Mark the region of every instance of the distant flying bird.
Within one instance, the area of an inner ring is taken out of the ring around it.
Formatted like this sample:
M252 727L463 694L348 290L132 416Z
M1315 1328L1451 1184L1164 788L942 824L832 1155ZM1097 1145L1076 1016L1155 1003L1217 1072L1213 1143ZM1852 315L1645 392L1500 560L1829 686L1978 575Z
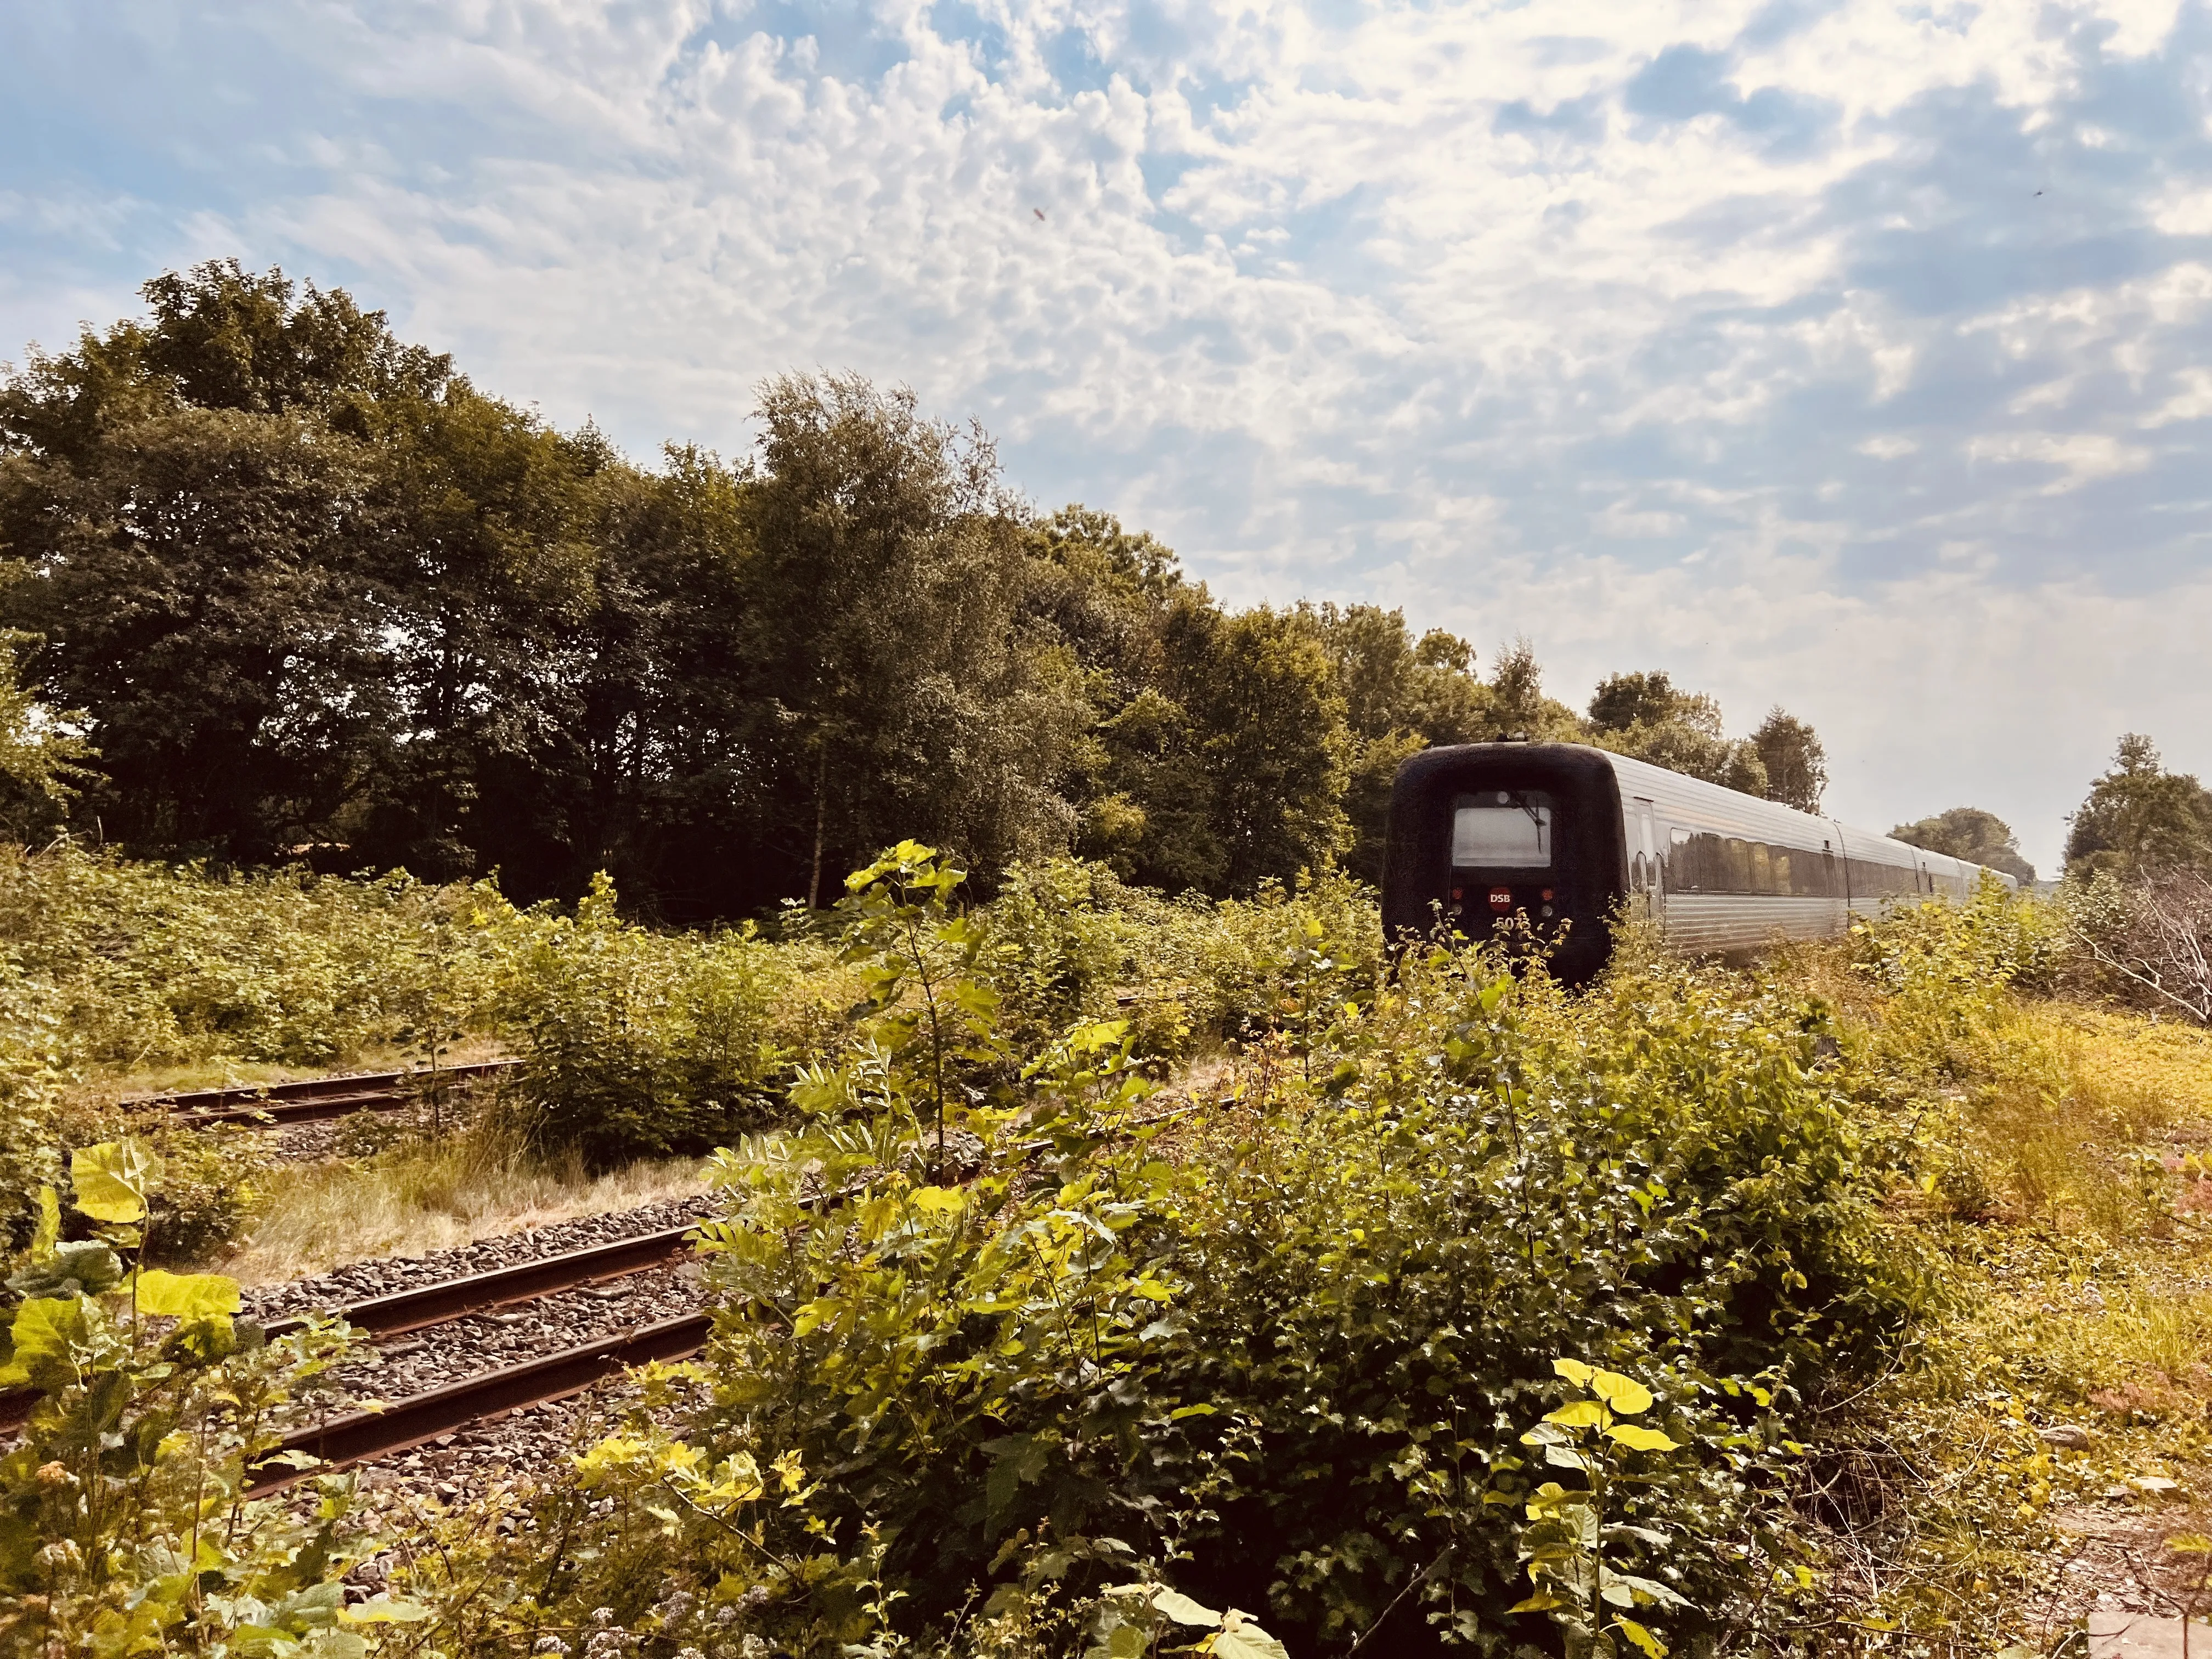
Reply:
M2033 194L2037 197L2041 197L2045 192L2043 190L2039 189Z
M1033 212L1037 219L1042 222L1047 218L1043 210L1033 207Z

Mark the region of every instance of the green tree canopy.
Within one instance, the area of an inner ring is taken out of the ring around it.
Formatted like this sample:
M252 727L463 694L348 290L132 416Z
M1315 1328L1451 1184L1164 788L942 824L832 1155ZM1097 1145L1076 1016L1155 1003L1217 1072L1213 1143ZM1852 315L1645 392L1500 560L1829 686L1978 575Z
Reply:
M1371 882L1381 878L1389 796L1396 769L1406 758L1426 747L1478 741L1486 736L1492 693L1476 677L1474 652L1466 641L1442 629L1431 629L1416 641L1401 611L1368 605L1301 608L1316 629L1331 664L1347 726L1346 811L1352 829L1348 867Z
M2035 880L2034 868L2021 854L2012 829L1996 815L1977 808L1962 805L1908 824L1896 826L1890 833L1893 838L1925 849L1963 859L2010 874L2025 884Z
M2104 869L2125 877L2163 868L2212 869L2212 796L2193 775L2167 772L2150 738L2130 732L2119 739L2112 768L2093 782L2087 799L2074 816L2064 854L2069 875L2086 875Z
M1750 738L1766 775L1768 798L1808 812L1819 812L1828 777L1824 744L1809 725L1776 706Z
M1708 695L1679 690L1662 670L1614 675L1600 683L1588 708L1591 739L1601 747L1761 797L1769 793L1769 778L1756 743L1727 738L1719 703Z

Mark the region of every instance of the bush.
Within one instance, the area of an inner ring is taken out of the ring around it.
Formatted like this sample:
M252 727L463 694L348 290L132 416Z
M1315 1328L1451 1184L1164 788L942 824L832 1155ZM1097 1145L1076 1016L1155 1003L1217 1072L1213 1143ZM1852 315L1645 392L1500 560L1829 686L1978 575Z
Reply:
M484 921L508 914L495 887L436 888L398 873L373 881L349 881L286 871L248 876L133 862L63 843L41 853L0 846L0 936L24 976L46 987L76 1065L126 1068L222 1060L308 1066L337 1063L372 1043L404 1042L431 1016L426 1004L451 996L456 982L489 991ZM463 1008L462 1024L480 1024L485 1010Z
M1239 1075L1200 1118L1149 1122L1141 1055L1123 1021L1079 1023L1008 1085L987 933L947 903L951 873L907 847L867 873L854 938L875 947L867 1040L843 1065L811 1070L797 1092L804 1127L753 1138L719 1162L738 1200L708 1232L719 1323L688 1445L642 1421L586 1462L587 1503L552 1496L573 1562L509 1609L509 1638L605 1605L611 1619L653 1629L672 1603L728 1608L726 1629L796 1652L1145 1650L1132 1609L1162 1606L1158 1586L1258 1612L1299 1653L1335 1651L1389 1618L1388 1650L1550 1651L1624 1618L1705 1652L1753 1638L1778 1561L1760 1524L1788 1478L1790 1436L1825 1393L1863 1377L1912 1315L1922 1287L1875 1224L1888 1171L1869 1167L1820 1065L1820 1011L1732 978L1661 963L1580 1000L1478 954L1432 957L1366 1009L1334 1006L1328 1026L1255 1042Z
M802 947L769 945L750 927L709 935L666 935L626 924L618 918L612 884L601 874L572 919L540 910L508 924L501 975L500 1012L525 1060L514 1090L524 1103L531 1133L544 1150L574 1150L599 1169L640 1158L704 1152L764 1122L793 1054L776 1017L790 996Z
M131 1261L163 1183L162 1161L143 1143L124 1141L80 1149L71 1159L74 1204L100 1230L95 1238L65 1243L58 1237L59 1206L49 1188L28 1265L8 1280L0 1346L0 1387L31 1389L37 1396L19 1443L0 1457L0 1649L18 1653L257 1653L359 1659L366 1646L347 1626L414 1613L410 1607L348 1608L341 1577L349 1564L345 1486L326 1482L319 1504L249 1499L246 1473L325 1385L343 1344L316 1328L271 1344L232 1318L240 1299L235 1282L214 1275L173 1275Z
M1138 1053L1163 1066L1185 1060L1206 1044L1248 1040L1281 1028L1324 1028L1342 1000L1370 997L1382 959L1379 915L1371 890L1339 872L1302 882L1293 892L1271 882L1252 900L1213 901L1194 893L1176 899L1124 884L1105 865L1060 860L1015 867L982 915L992 939L978 973L1001 998L1003 1036L1017 1052L1034 1056L1070 1024L1085 1019L1127 1018Z
M8 1263L30 1243L37 1221L36 1194L59 1180L59 1096L64 1078L63 1035L40 986L26 977L10 956L0 954L0 1263Z

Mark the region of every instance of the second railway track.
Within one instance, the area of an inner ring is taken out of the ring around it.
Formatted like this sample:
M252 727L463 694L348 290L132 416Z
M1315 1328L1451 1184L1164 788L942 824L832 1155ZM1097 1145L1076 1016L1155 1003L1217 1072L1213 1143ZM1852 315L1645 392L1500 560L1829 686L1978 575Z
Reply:
M512 1073L520 1061L501 1060L455 1066L304 1079L292 1082L164 1093L133 1097L124 1104L165 1110L179 1123L198 1126L229 1122L265 1121L278 1124L306 1122L349 1115L357 1111L401 1109L422 1098L427 1087L448 1085L465 1091Z

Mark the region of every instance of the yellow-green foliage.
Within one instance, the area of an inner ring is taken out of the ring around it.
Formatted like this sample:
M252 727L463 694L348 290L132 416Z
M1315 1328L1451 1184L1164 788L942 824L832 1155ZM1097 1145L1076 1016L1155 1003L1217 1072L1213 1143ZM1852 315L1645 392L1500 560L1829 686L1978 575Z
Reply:
M1371 993L1382 956L1380 925L1370 890L1338 873L1301 883L1294 892L1271 883L1251 900L1214 901L1194 893L1176 898L1122 884L1104 864L1058 860L1015 867L986 911L991 939L981 974L1003 997L1008 1036L1017 1048L1034 1053L1058 1030L1079 1018L1127 1018L1138 1051L1157 1061L1182 1061L1208 1041L1239 1040L1285 1025L1326 1024L1330 998Z
M369 1044L403 1042L434 1012L429 1006L450 980L490 989L480 966L489 934L479 921L507 910L494 888L432 888L398 873L370 882L315 877L297 872L233 876L133 861L64 844L43 853L0 846L0 938L25 977L40 985L78 1064L123 1069L222 1059L307 1066L337 1062Z
M9 955L0 954L0 1262L5 1262L30 1241L34 1217L29 1196L58 1179L59 1091L65 1076L62 1061L63 1036L43 987L25 976Z
M329 1396L329 1370L345 1345L326 1328L313 1327L272 1343L232 1317L241 1304L236 1282L215 1274L176 1275L145 1265L143 1240L167 1176L164 1161L144 1143L125 1140L78 1149L70 1160L73 1206L99 1230L92 1238L62 1240L55 1193L43 1191L40 1224L25 1267L7 1281L13 1305L0 1332L0 1388L30 1389L35 1398L21 1434L0 1459L0 1650L11 1654L258 1654L360 1659L367 1646L345 1631L349 1621L374 1626L380 1613L349 1607L341 1578L349 1561L344 1486L326 1482L319 1504L252 1500L245 1494L248 1473L319 1393Z
M543 908L505 921L493 932L498 949L496 1013L526 1060L520 1086L533 1135L548 1149L574 1150L600 1168L630 1158L705 1151L767 1121L791 1064L830 1032L820 1018L819 993L836 977L829 951L806 940L771 945L749 926L707 934L660 933L621 921L611 883L601 875L571 918Z

